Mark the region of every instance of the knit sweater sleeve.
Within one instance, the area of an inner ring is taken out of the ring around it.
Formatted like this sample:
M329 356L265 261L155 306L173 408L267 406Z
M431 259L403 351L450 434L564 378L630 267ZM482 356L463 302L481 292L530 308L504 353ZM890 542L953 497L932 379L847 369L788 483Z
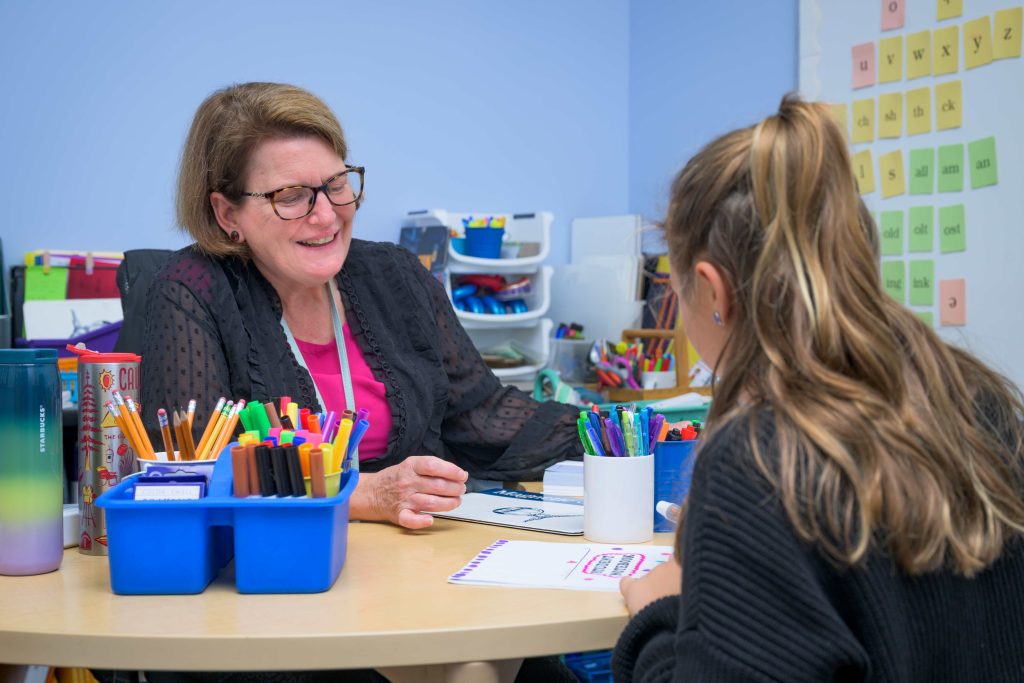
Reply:
M695 681L797 681L860 680L869 674L867 655L831 601L827 584L827 564L817 550L796 537L773 490L754 464L745 417L720 429L700 451L694 473L682 541L684 587L681 597L653 603L629 623L615 652L616 682ZM773 452L773 429L762 420L757 435L763 453L770 459ZM675 620L665 614L674 604L677 611Z

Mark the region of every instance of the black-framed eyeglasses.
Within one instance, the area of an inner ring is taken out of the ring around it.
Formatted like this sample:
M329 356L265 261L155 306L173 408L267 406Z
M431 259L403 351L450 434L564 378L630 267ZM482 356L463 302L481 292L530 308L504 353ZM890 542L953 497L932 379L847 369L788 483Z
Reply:
M266 192L242 192L244 196L269 199L276 215L285 221L303 218L311 213L315 205L317 194L321 191L333 206L344 206L357 203L362 199L365 167L346 165L346 169L326 180L321 186L315 187L301 185L289 186Z

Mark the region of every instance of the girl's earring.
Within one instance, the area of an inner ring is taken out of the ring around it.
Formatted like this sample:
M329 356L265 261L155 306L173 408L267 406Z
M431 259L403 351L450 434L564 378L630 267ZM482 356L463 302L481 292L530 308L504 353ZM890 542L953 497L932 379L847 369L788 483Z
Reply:
M713 320L716 326L723 326L723 321L721 315L716 309L713 313Z
M241 240L240 233L236 230L232 230L230 234L230 239L232 242L239 243Z

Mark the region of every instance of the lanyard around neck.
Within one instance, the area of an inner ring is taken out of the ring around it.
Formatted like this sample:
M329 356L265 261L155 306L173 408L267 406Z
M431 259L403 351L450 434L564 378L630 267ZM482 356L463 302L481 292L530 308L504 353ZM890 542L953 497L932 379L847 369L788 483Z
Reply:
M332 279L325 285L330 303L333 329L338 356L345 401L345 408L355 412L355 404L346 345L344 339L343 326L340 313L335 295L335 287ZM301 352L282 313L281 324L294 356L299 364L309 372ZM310 371L310 376L313 383L317 398L323 409L327 410L326 404L316 383ZM351 467L358 471L358 449L353 452ZM296 429L305 429L306 425L295 425Z

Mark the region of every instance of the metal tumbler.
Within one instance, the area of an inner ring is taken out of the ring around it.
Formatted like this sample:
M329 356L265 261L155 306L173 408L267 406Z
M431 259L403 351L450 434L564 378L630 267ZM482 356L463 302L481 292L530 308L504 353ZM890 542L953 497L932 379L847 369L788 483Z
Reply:
M140 356L128 353L88 353L80 356L78 368L79 418L78 443L78 473L80 522L81 530L79 549L84 554L107 555L107 532L103 510L95 505L96 498L138 469L136 454L105 404L112 401L114 391L131 396L138 401L140 393Z
M63 467L61 391L56 349L0 349L0 575L24 575L45 573L59 568L63 557Z

